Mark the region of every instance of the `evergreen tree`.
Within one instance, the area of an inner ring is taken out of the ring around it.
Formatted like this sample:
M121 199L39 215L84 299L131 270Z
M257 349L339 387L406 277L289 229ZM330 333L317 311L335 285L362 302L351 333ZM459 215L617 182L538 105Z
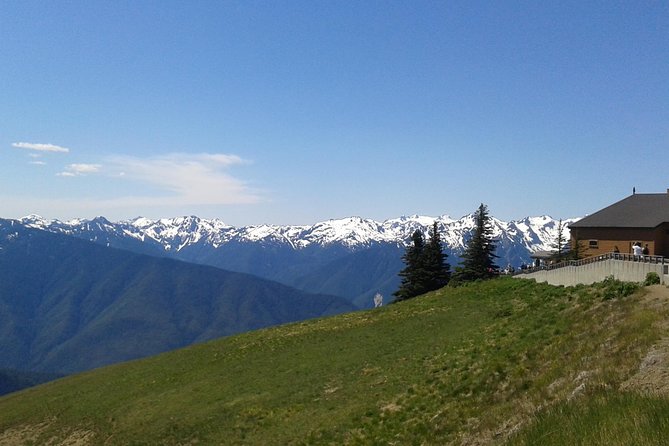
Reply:
M436 290L447 285L450 279L450 266L446 261L447 256L443 251L440 237L437 226L437 222L435 221L430 231L430 239L428 243L425 247L425 253L424 257L425 263L425 268L428 282L427 287L429 291Z
M402 278L399 289L394 294L396 301L405 300L423 294L428 291L427 285L428 281L425 266L425 245L423 235L420 230L416 230L412 236L412 244L408 246L402 259L406 266L399 274Z
M571 248L568 254L568 258L571 260L578 260L582 258L583 256L583 252L585 249L582 241L578 239L573 239L575 240L572 240Z
M554 259L558 261L562 260L566 255L566 251L568 251L568 245L569 241L565 239L564 232L565 227L560 218L558 224L556 237L554 243L551 244L551 248L556 252Z
M498 267L493 260L497 257L494 253L496 247L492 238L492 228L486 205L481 204L474 215L475 223L475 228L462 256L462 265L457 274L458 281L473 281L479 279L487 279L492 277L498 273Z

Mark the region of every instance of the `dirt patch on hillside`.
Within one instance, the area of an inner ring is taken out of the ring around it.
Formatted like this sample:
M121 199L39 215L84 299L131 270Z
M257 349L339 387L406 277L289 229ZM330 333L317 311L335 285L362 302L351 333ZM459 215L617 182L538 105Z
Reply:
M48 428L51 423L49 421L34 425L25 425L6 430L0 434L0 446L8 446L28 444L35 444L39 438Z
M669 396L669 320L663 319L660 323L660 327L663 333L662 338L653 345L642 361L638 371L629 379L621 384L621 390L632 390L667 396ZM646 288L647 292L642 299L643 304L648 306L655 311L666 314L669 310L669 287L662 285L655 285Z
M93 443L94 432L85 430L76 430L66 433L60 437L51 437L47 434L48 428L53 424L50 420L34 425L25 425L9 429L0 433L0 446L9 446L32 445L42 444L46 446L87 446Z

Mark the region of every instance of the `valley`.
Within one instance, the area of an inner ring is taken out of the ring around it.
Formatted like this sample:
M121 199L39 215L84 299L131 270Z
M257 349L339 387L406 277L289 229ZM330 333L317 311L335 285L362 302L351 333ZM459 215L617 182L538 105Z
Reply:
M341 297L308 293L258 277L162 257L149 256L104 246L69 236L28 228L8 220L0 220L0 367L23 371L67 374L154 354L219 337L279 324L356 310L355 306Z

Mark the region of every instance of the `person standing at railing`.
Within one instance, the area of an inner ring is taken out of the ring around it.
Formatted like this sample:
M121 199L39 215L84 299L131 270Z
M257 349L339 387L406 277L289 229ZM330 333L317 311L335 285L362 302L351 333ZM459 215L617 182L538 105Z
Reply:
M634 260L637 261L641 259L639 258L643 255L643 251L640 242L635 242L633 246L633 252Z

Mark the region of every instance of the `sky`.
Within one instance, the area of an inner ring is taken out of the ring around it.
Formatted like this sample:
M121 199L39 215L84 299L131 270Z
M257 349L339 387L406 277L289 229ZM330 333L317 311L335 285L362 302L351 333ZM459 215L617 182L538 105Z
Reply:
M590 214L631 194L665 192L669 186L669 1L348 1L339 0L279 1L53 1L5 0L0 3L0 218L17 218L30 214L64 220L102 215L112 220L198 215L238 226L257 224L310 224L328 219L358 216L380 220L415 214L459 218L485 203L492 215L505 221L540 215L567 218Z

